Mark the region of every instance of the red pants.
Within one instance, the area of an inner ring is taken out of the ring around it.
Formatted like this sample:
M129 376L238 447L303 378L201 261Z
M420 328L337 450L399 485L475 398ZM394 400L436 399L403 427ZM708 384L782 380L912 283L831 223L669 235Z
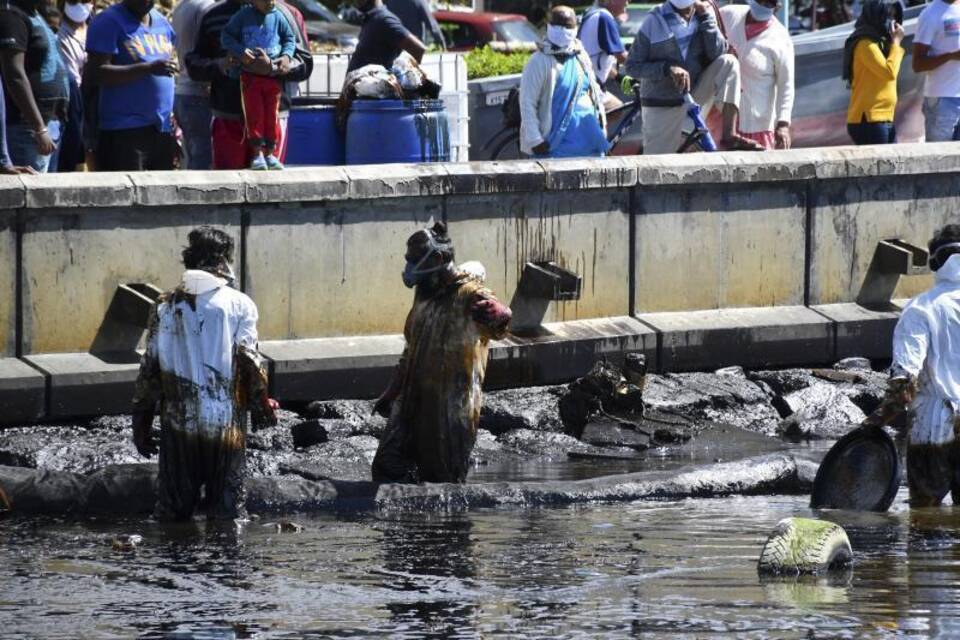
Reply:
M213 168L219 170L234 170L247 168L253 156L253 148L246 143L243 121L213 117L211 130ZM286 132L287 118L282 117L280 121L277 156L282 163L285 159L287 140Z
M262 147L269 152L274 150L280 137L278 113L279 109L281 90L280 81L274 77L241 73L241 95L244 115L247 144L258 151Z

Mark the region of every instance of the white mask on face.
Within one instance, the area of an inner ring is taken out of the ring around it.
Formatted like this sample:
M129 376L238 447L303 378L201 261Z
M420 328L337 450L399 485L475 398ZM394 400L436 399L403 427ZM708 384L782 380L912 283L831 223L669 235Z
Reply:
M576 38L577 30L574 28L569 28L557 25L548 25L547 30L547 40L560 49L566 49L570 47Z
M67 18L76 23L81 24L86 22L92 11L93 5L89 3L83 4L74 4L66 3L64 12Z
M677 9L683 10L689 8L694 4L695 0L670 0L671 4Z

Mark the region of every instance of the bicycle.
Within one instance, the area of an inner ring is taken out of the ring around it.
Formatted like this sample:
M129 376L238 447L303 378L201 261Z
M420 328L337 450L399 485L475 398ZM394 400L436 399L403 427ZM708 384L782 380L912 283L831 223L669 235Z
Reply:
M607 139L610 144L608 153L613 150L641 115L640 84L637 80L630 83L634 99L607 112L607 122L617 122L612 130L608 131ZM684 140L677 152L683 154L695 146L704 152L712 152L718 149L702 117L699 106L689 93L685 93L683 99L688 108L687 114L693 125L692 131L685 134ZM481 153L492 147L489 160L514 159L522 157L519 148L519 127L503 127L482 146Z

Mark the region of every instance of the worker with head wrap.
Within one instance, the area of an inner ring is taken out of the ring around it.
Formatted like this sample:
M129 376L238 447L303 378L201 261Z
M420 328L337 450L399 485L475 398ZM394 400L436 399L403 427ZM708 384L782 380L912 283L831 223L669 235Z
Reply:
M937 506L950 491L955 505L960 503L960 354L960 225L950 224L938 231L929 244L931 269L935 272L934 286L912 300L904 309L894 332L893 361L887 393L879 408L864 423L876 428L889 423L906 411L911 421L908 439L907 465L911 507Z
M189 233L189 246L182 252L185 270L178 288L160 297L150 317L146 349L142 358L134 399L133 426L134 443L141 454L148 457L158 450L150 429L154 414L159 406L161 422L159 454L158 500L154 515L163 520L190 519L198 506L205 508L209 517L222 519L243 518L246 514L244 480L246 473L245 451L247 411L251 413L254 428L275 423L276 402L267 396L267 380L261 357L257 351L257 307L249 297L233 288L234 276L231 265L235 243L227 233L211 227L200 227Z
M372 465L373 480L380 482L465 482L469 458L475 442L482 401L482 386L486 369L489 340L504 337L512 313L483 284L477 269L468 271L457 268L454 259L454 247L442 222L413 234L408 240L403 281L406 287L416 287L413 306L407 317L404 330L406 345L390 385L375 405L375 411L390 418Z

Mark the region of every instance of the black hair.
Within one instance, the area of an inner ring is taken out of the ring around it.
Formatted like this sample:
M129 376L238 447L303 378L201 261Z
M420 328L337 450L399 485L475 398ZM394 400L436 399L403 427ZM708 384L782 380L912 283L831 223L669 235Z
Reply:
M953 243L960 243L960 224L948 224L937 231L929 242L928 247L930 258L930 266L932 270L937 271L947 260L951 255L960 253L960 247L954 247L947 249L935 256L938 249L943 246Z
M205 225L194 229L188 234L188 245L182 252L183 265L188 269L217 270L225 263L233 262L234 241L227 233L214 227Z
M433 234L437 244L443 245L447 247L440 251L442 257L445 262L450 262L454 260L455 256L455 251L452 241L449 236L446 223L437 221L430 230Z

